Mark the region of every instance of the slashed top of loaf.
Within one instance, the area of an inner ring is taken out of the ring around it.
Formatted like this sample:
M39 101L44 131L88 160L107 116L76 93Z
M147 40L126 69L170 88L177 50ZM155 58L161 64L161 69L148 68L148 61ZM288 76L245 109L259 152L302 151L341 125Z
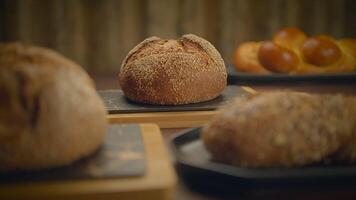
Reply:
M185 34L187 35L183 35L181 39L189 41L199 45L210 57L211 59L215 61L218 66L225 66L224 63L224 62L220 54L210 42L193 34Z
M124 59L122 63L122 66L120 67L124 67L135 53L137 52L148 44L154 41L161 40L161 38L155 36L151 36L153 37L150 37L146 39L137 45L131 50L129 52L125 58Z
M144 57L153 55L158 54L173 53L177 52L182 53L200 54L205 58L213 61L219 69L219 71L226 73L224 68L225 68L224 62L220 54L210 42L193 34L187 34L176 40L166 39L162 39L158 37L154 36L146 39L131 50L126 57L123 62L121 67L123 67L131 62L135 61Z

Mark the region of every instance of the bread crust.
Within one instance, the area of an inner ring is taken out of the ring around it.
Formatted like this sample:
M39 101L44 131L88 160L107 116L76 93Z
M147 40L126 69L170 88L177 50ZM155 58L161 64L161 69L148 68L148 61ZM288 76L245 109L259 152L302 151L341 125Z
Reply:
M215 159L224 162L240 166L257 167L290 167L310 164L321 161L325 158L336 153L352 136L352 124L349 111L345 110L346 102L345 98L340 95L328 96L330 95L312 95L304 93L286 92L276 92L274 93L265 93L239 99L224 108L220 110L220 114L208 125L203 128L202 138L206 147Z
M350 115L349 119L352 125L352 136L340 149L336 154L332 156L332 160L337 162L348 163L356 163L356 97L352 96L348 97L346 97L346 105L344 109L348 111Z
M233 62L235 69L245 72L250 72L263 74L267 74L271 73L268 69L264 68L258 61L258 52L261 45L261 43L255 42L247 42L242 44L235 50L234 55Z
M218 96L224 89L227 83L227 74L224 62L216 49L207 41L197 36L188 33L177 40L166 40L155 37L148 38L139 44L132 50L129 53L123 62L118 77L119 83L126 97L133 101L150 104L173 105L195 103L210 100Z
M68 165L75 161L92 153L102 144L106 133L106 112L103 104L96 92L93 82L81 67L57 53L49 49L16 43L0 44L0 91L1 95L0 110L0 171L27 170L34 170Z

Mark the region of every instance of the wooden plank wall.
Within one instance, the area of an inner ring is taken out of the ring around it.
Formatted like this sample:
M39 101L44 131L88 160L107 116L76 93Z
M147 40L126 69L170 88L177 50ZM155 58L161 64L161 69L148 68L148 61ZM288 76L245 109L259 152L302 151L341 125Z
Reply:
M230 63L232 52L239 43L249 40L262 40L270 38L273 33L282 27L289 26L300 27L309 34L328 33L338 38L345 37L356 37L356 1L352 0L220 0L91 0L0 0L0 41L22 41L55 49L84 66L88 71L105 72L117 71L123 58L131 48L146 37L154 35L167 38L175 38L185 33L193 33L201 36L212 42L222 54L226 63Z

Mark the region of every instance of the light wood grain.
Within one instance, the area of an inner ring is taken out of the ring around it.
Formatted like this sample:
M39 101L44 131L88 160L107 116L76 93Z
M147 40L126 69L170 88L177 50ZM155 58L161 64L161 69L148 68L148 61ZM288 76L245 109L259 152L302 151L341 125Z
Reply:
M171 199L173 194L175 183L176 185L176 176L165 148L163 140L158 126L151 124L141 124L142 135L144 143L146 164L146 171L144 176L140 177L119 178L92 180L75 180L46 182L5 184L0 184L0 199L8 200L13 199L46 199L51 200L55 199L78 200L105 200L109 199L128 200L135 199L150 200Z
M85 21L86 17L84 11L83 1L59 0L52 0L50 5L49 16L52 24L50 28L51 46L53 48L55 48L65 56L76 61L80 63L84 66L88 66L87 55L87 49L88 49L86 41L88 40L87 36L87 32L85 28Z
M343 35L345 35L349 37L355 37L356 35L356 22L355 24L356 18L356 11L355 13L356 7L356 1L352 0L346 0L344 8L345 8L345 12L343 12L343 21L345 22L343 26L344 27L342 36Z
M108 120L113 123L153 123L157 124L161 128L173 128L194 127L198 127L203 125L210 121L217 113L219 111L187 111L183 112L165 112L143 113L117 114L113 114L107 115Z
M150 0L146 2L146 14L147 36L156 36L164 38L176 38L178 30L178 17L179 19L178 10L178 0Z
M205 16L206 5L204 1L205 0L197 0L193 1L189 0L184 0L182 1L181 10L181 30L182 34L191 33L198 35L202 37L206 37L205 27L207 27L208 21L208 20Z
M299 27L309 34L329 34L337 38L356 36L356 11L356 0L270 0L266 1L260 0L167 0L109 0L95 1L79 0L75 1L69 0L0 0L0 41L10 41L19 40L56 49L92 72L117 73L123 58L127 55L128 51L145 38L154 35L166 38L175 38L185 33L194 33L208 39L221 53L227 64L231 64L233 50L242 42L249 40L260 40L269 39L275 31L286 26Z

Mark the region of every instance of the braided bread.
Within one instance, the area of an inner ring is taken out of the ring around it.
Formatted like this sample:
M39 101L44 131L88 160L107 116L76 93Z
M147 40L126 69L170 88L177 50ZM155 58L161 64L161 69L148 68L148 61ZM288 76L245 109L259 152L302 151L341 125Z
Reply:
M240 45L234 53L233 62L236 69L240 71L265 74L270 73L279 73L300 74L317 73L340 72L351 72L356 70L356 39L346 39L338 40L326 35L318 35L310 37L297 28L285 28L276 33L271 41L255 42L247 42Z

